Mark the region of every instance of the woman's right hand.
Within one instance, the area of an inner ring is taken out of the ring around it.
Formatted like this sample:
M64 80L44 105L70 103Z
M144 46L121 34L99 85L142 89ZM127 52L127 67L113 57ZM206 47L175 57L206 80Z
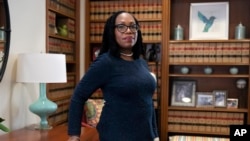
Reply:
M79 136L70 136L68 140L66 141L80 141L80 140Z

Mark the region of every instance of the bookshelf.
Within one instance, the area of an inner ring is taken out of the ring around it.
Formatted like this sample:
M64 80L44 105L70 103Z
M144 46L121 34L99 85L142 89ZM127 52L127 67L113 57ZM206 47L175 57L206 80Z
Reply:
M86 36L85 43L86 48L85 51L85 68L87 69L93 60L95 59L99 49L101 46L102 34L105 22L110 15L115 11L124 10L131 13L138 19L140 23L140 27L143 35L143 41L146 53L150 53L150 49L155 50L159 53L156 54L157 57L150 57L149 59L149 54L145 54L146 56L148 55L148 63L150 70L156 74L158 82L158 87L153 97L155 104L156 110L158 107L158 100L160 88L160 61L159 61L161 45L161 41L162 13L162 5L161 0L150 1L140 0L126 0L122 1L118 0L113 1L97 0L87 0L85 5L86 15L85 19L86 23L86 28L85 32ZM102 94L101 90L97 90L92 96L92 98L102 98Z
M57 83L47 84L47 95L49 99L57 103L58 107L56 112L49 116L48 121L50 125L55 126L67 123L68 110L71 96L75 87L79 80L79 38L80 40L79 33L79 20L80 14L79 10L80 0L46 0L46 8L47 6L46 15L46 21L47 25L46 30L46 52L51 53L66 54L67 83Z
M212 136L215 137L229 137L229 125L234 124L250 124L249 81L250 76L249 67L249 63L250 41L249 37L250 19L249 9L247 6L250 2L246 0L240 0L236 1L232 0L224 0L220 1L216 0L208 0L204 1L198 0L164 0L162 3L163 13L162 28L162 38L165 38L162 42L162 62L161 77L165 79L161 79L160 116L160 121L161 125L160 134L161 140L169 140L169 136L176 135ZM194 40L189 40L189 32L190 3L199 3L201 2L229 2L229 27L228 31L229 39L221 40L212 39ZM197 92L212 92L215 90L223 90L227 91L227 98L239 99L238 108L216 107L196 107L197 97ZM176 81L189 81L189 80L196 81L195 97L194 101L196 106L174 106L172 99L175 95L173 84ZM247 27L246 34L246 39L240 40L235 40L235 28L241 21ZM179 24L184 28L184 40L174 40L174 29ZM241 79L245 80L248 83L244 89L238 89L236 86L236 82ZM234 74L230 74L229 70L233 67L237 67L240 73ZM212 68L213 72L210 74L205 74L203 69L207 67ZM182 74L181 70L184 66L189 68L189 74ZM249 12L246 14L242 13Z
M86 36L85 65L86 70L95 57L95 53L101 45L102 29L106 19L113 11L121 10L125 10L132 13L137 17L141 24L141 29L143 33L143 40L145 45L145 49L153 45L160 45L160 61L152 61L148 60L148 65L157 75L158 84L157 95L157 114L159 118L158 126L161 140L169 140L169 136L174 135L218 136L222 136L229 137L229 124L250 124L250 103L249 88L250 70L249 66L250 40L250 13L249 8L250 2L247 0L208 0L204 1L198 0L159 0L155 1L143 0L108 1L102 0L88 0L86 3L86 30L85 32ZM229 2L229 23L228 34L229 39L221 40L212 39L206 40L189 40L189 22L190 4L201 2ZM227 90L227 98L232 98L239 99L238 108L233 109L224 107L212 107L208 108L202 107L171 106L172 90L173 81L194 80L196 84L195 92L211 92L214 90ZM235 33L235 27L241 22L246 28L246 39L237 41L234 37ZM179 23L184 29L184 40L174 40L174 29ZM248 83L244 89L237 89L236 83L239 79L243 79ZM180 71L183 66L189 67L190 71L188 74L182 74ZM231 67L237 67L240 72L236 74L230 74L229 71ZM216 119L213 124L203 124L209 120L202 120L202 116L211 119ZM213 70L212 74L204 74L204 68L209 66ZM217 119L223 118L228 119L233 116L236 121L227 120L223 122ZM198 115L196 118L189 116L187 121L185 117L194 113ZM100 98L102 93L98 90L94 95ZM195 121L200 121L197 124L191 123ZM180 117L177 119L172 117ZM179 114L184 113L185 115Z

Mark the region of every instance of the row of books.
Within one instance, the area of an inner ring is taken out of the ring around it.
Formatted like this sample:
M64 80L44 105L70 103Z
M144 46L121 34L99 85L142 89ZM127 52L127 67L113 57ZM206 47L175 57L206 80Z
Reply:
M48 93L48 97L50 100L54 100L53 101L61 98L62 97L67 97L68 96L69 97L73 94L74 88L66 88L68 89L64 89L53 91L51 91Z
M195 132L203 133L207 133L224 134L229 135L230 131L230 130L229 126L220 126L204 125L187 124L181 124L169 123L168 126L168 131L173 132L190 132L194 133Z
M59 53L74 53L74 43L69 41L57 39L58 38L49 38L49 51L51 51Z
M242 113L237 113L217 112L213 112L193 111L169 111L168 120L168 130L174 132L191 132L218 133L229 134L230 129L229 126L232 125L240 125L244 124L244 114Z
M249 58L250 44L249 42L245 42L239 43L241 42L229 43L224 42L212 43L205 43L199 42L201 43L171 43L169 46L169 61L170 63L179 62L197 62L201 63L206 62L216 63L214 62L221 63L249 63Z
M53 126L55 126L67 123L68 117L68 110L57 114L53 114L48 117L48 123Z
M63 83L50 83L49 85L49 89L52 90L56 90L59 89L57 90L68 88L74 88L75 86L76 78L75 80L75 75L67 75L67 82Z
M50 125L54 126L65 123L67 122L67 118L70 101L70 98L67 98L62 100L56 101L54 102L56 103L58 107L56 111L48 117L48 121Z
M139 19L161 19L162 17L162 0L132 0L134 1L128 0L124 0L122 1L91 1L90 4L90 20L106 20L113 12L121 10L124 10L134 14L135 17Z
M142 33L143 39L143 41L149 41L160 42L161 40L162 31L161 28L162 25L161 22L141 22L140 25L140 29ZM90 26L90 41L93 42L101 42L102 40L103 31L104 27L104 23L91 23ZM53 33L53 28L52 31Z
M50 8L55 9L55 10L70 16L75 16L75 0L59 0L61 1L55 0L50 0L49 5Z
M194 125L192 124L199 125L209 125L214 126L223 125L227 126L232 125L242 125L244 122L244 113L238 113L220 112L213 112L195 111L186 111L171 110L168 114L168 122L170 123L187 124Z

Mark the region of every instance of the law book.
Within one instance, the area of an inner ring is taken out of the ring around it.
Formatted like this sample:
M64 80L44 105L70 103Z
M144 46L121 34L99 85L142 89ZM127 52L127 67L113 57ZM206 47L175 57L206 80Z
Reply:
M242 51L242 44L238 42L236 42L235 45L235 62L237 63L241 63L242 61L242 55L241 57Z
M197 43L197 50L196 48L197 54L197 62L200 63L204 62L204 55L203 57L204 51L204 47L203 43Z
M185 62L191 62L191 60L193 56L193 49L191 45L189 44L191 43L185 43L185 53L186 51L185 55L186 53L185 58Z
M225 42L223 44L223 63L228 63L229 62L230 52L230 44Z
M229 56L229 62L231 63L235 63L236 61L236 53L237 51L236 44L237 43L234 42L230 43L229 47L230 49L229 53L230 51Z
M219 42L218 42L216 46L216 62L218 63L222 63L223 61L223 43Z
M210 47L209 56L209 62L213 63L217 62L215 61L216 49L216 43L212 43L214 42L210 43L209 44L209 49Z
M206 43L203 43L203 62L207 63L208 62L209 62L210 48L210 46L208 42L204 42Z
M249 42L243 42L242 45L242 63L249 63L249 49L250 45Z

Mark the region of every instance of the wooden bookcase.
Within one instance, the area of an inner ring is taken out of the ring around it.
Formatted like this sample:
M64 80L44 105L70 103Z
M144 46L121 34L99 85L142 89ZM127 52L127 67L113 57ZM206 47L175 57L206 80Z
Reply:
M160 121L161 126L160 133L161 140L169 140L169 136L174 135L216 136L219 137L229 137L229 124L250 124L250 109L249 80L250 76L249 63L249 55L250 41L249 37L250 21L250 9L247 7L250 5L250 1L244 0L224 0L220 1L216 0L208 0L204 1L198 0L163 0L163 18L162 37L162 59L161 74L162 78L161 82L160 113L161 120ZM225 40L189 40L189 32L190 3L199 3L201 2L229 2L229 39ZM226 98L235 98L239 100L238 108L234 109L223 107L197 107L196 103L197 97L197 92L212 92L215 90L224 90L228 93ZM183 105L176 106L175 101L172 99L177 93L173 87L173 83L177 81L196 81L194 96L196 98L191 100L196 104L193 106L185 106L185 101ZM242 40L235 40L235 28L241 21L246 28L246 39ZM174 40L174 29L179 23L184 29L184 40ZM240 79L246 80L247 84L244 89L238 89L236 86L236 81ZM237 67L240 72L237 74L230 74L228 70L232 67ZM213 69L212 74L204 74L204 68L208 66ZM187 74L181 74L181 68L185 66L191 71Z
M158 79L158 85L160 85L160 64L159 60L160 56L161 42L162 11L162 5L161 0L150 1L140 0L126 0L122 1L118 0L113 1L101 0L87 0L85 5L86 15L86 28L85 33L86 37L85 44L86 49L85 50L85 67L87 70L92 61L96 58L95 54L98 53L98 50L101 46L102 34L105 22L110 15L115 11L124 10L133 13L135 17L139 20L143 36L143 40L146 54L146 56L149 55L149 50L152 49L158 51L156 59L151 59L153 58L148 57L148 64L151 71L155 73ZM158 99L160 88L159 86L155 93L153 98L155 102L155 107L158 108ZM102 94L100 90L98 90L91 96L94 98L102 98Z
M58 107L57 111L53 114L49 116L48 120L50 125L55 126L62 124L67 123L68 109L70 101L71 96L75 87L79 80L79 38L79 33L80 9L79 11L80 5L80 0L46 0L46 8L47 6L46 14L46 21L47 25L46 30L46 50L48 53L52 53L65 54L66 56L67 83L57 83L47 84L47 95L49 99L57 103ZM65 24L67 28L66 31L67 35L59 30Z
M156 1L144 0L127 0L123 1L95 0L88 0L86 3L86 20L85 43L86 51L85 58L86 70L95 57L95 53L101 45L102 30L106 19L113 11L124 10L131 12L138 18L141 24L141 29L143 33L143 37L146 49L148 44L157 44L161 46L160 60L155 62L148 63L158 75L158 84L159 86L157 98L157 112L159 119L158 125L159 129L160 137L162 141L169 140L169 136L185 134L185 135L208 136L220 136L229 137L229 124L250 124L250 103L249 88L250 70L249 66L250 38L250 8L249 10L250 1L246 0L208 0L204 1L200 0L160 0ZM189 32L190 3L200 3L201 2L229 2L229 26L228 31L229 39L223 40L189 40ZM194 106L172 106L173 83L179 80L191 80L196 82L195 97L196 99L196 92L213 92L213 90L225 90L227 93L227 98L234 98L239 99L239 104L237 109L230 109L226 107L212 107L208 108L204 107L196 107L196 100ZM234 40L235 28L240 22L246 27L246 39L242 40ZM174 29L179 23L184 29L184 40L174 40ZM244 89L238 89L236 86L236 80L243 79L248 83ZM232 75L228 72L231 67L237 67L240 73ZM186 74L181 74L180 70L184 65L190 69L190 73ZM208 75L204 73L204 68L208 66L213 69L213 73ZM159 24L160 29L155 31L149 24ZM215 119L212 124L207 121L200 117L212 118ZM218 51L222 45L224 52L221 56ZM237 121L229 121L228 118L236 116ZM195 50L187 52L186 47L194 49ZM96 95L101 98L101 93L99 90ZM188 116L188 115L197 114L197 117ZM217 120L224 117L224 121ZM237 50L232 52L233 48ZM179 51L172 51L178 49Z

